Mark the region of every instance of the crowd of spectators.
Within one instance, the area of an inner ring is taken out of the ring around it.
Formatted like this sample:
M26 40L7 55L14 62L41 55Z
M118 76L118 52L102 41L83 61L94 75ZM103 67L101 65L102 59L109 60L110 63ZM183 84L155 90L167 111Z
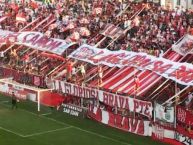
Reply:
M167 50L182 37L186 34L188 33L192 35L193 21L193 12L191 11L186 10L183 8L178 7L174 9L166 9L162 7L152 3L149 3L143 10L131 23L131 29L129 29L125 35L125 37L121 37L112 43L109 47L109 49L113 50L124 49L131 51L140 52L144 52L153 55L157 56L161 55Z
M46 5L33 2L22 4L14 4L14 3L2 5L0 6L1 15L7 17L4 21L0 22L2 30L3 29L14 31L18 31L27 24L39 17L45 18L52 14L56 21L44 30L39 26L36 31L40 31L51 37L63 39L70 39L70 41L77 41L81 44L86 43L88 39L92 39L92 43L97 43L97 39L96 35L105 28L105 24L110 23L125 30L123 35L121 36L108 46L109 49L113 50L124 49L139 52L145 52L157 56L167 50L185 34L188 32L192 33L193 15L191 11L178 7L173 10L164 8L155 4L151 3L144 5L138 3L126 1L121 3L117 0L111 1L113 2L108 1L105 3L99 0L100 1L93 1L83 2L85 1L69 2L65 1ZM16 18L18 15L26 18L26 22L19 22ZM136 15L135 15L141 8L143 10Z
M181 7L178 7L172 10L164 8L158 5L151 3L145 4L127 1L127 0L122 3L117 0L108 1L104 2L99 0L88 0L87 2L81 1L71 1L57 2L46 4L39 4L35 2L15 4L16 3L6 3L0 6L1 16L0 25L1 29L17 32L22 30L25 26L39 18L39 22L51 16L53 21L50 25L46 25L49 21L42 26L35 28L34 31L38 31L44 33L44 35L48 37L62 39L64 40L77 42L79 47L83 42L101 47L106 47L111 50L123 50L139 52L144 52L156 56L160 56L182 37L188 33L193 35L193 12L187 10ZM62 60L57 58L51 58L41 54L42 52L23 46L15 46L6 52L4 58L1 58L3 63L7 66L17 70L33 74L45 76L58 67L57 74L51 76L58 77L62 77L69 82L78 84L80 79L84 80L86 76L88 66L83 63L77 63L77 61L66 59ZM122 34L115 38L107 38L102 41L105 36L103 36L99 33L105 29L106 24L112 24L116 27L122 29ZM102 104L101 106L105 109L114 113L124 116L129 116L142 117L137 114L134 114L123 109L117 108L116 109ZM98 84L102 84L103 70L99 65L98 70ZM188 103L192 105L192 94L188 97L191 99ZM36 26L31 25L27 30L31 29ZM74 104L80 105L80 100ZM20 20L16 17L25 18ZM100 41L102 42L98 45L96 44ZM83 81L79 85L83 85L84 81ZM191 110L191 107L186 108Z

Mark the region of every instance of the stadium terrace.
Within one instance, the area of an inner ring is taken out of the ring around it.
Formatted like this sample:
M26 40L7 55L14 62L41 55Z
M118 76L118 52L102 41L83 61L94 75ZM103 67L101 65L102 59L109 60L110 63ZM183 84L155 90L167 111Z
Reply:
M176 145L186 144L193 145L193 23L193 11L177 4L172 0L169 6L161 1L157 1L101 0L46 0L42 2L32 0L15 2L5 1L0 2L0 123L0 144L12 144L12 137L16 144L34 144L38 145L47 144L57 145L62 144L103 144L120 145L124 144L131 145L146 144L150 145L166 143ZM125 132L120 132L111 128L116 128ZM142 138L133 134L143 136Z

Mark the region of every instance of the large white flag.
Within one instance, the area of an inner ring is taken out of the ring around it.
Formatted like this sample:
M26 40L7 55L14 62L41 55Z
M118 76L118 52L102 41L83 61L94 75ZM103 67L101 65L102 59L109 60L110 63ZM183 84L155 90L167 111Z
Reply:
M174 123L174 107L167 107L169 106L165 107L163 106L157 103L156 102L155 108L154 112L155 110L155 118L159 120L171 123Z

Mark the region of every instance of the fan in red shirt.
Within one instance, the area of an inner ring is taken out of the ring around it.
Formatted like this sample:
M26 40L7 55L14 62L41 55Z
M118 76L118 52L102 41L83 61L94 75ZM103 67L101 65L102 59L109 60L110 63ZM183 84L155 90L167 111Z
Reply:
M134 78L135 86L134 90L135 88L134 92L135 90L135 95L136 95L140 85L140 83L139 79L136 75Z
M98 68L99 83L100 86L102 84L103 72L102 67L100 65Z
M70 60L67 64L67 72L66 77L67 81L70 81L71 80L72 72L73 64Z
M30 58L28 54L26 54L23 59L23 60L25 63L26 66L29 62L30 60Z

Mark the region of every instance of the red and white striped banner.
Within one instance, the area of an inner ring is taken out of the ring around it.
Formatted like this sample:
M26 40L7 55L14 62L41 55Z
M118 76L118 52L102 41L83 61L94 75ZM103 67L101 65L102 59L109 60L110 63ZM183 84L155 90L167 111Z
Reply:
M181 131L177 130L176 130L162 126L158 124L153 124L152 129L152 138L156 140L170 144L177 145L193 145L193 139L192 135L188 135L185 133Z
M153 124L152 129L152 138L163 142L172 142L174 140L175 136L175 131L173 130L165 129L164 127L157 124Z
M170 60L160 57L159 58L154 56L143 53L138 53L129 51L121 50L115 51L111 51L107 49L100 49L84 44L70 54L68 57L91 63L94 65L102 65L100 64L106 65L110 67L117 67L121 68L126 67L130 68L133 67L137 68L136 67L140 70L148 70L153 72L157 74L156 75L155 78L151 77L152 78L147 81L150 83L159 77L156 76L161 76L167 78L167 79L171 79L179 83L180 84L188 86L188 85L193 86L193 65L190 63L183 62L183 63L179 62L171 61L176 59L179 58L179 54L173 54L170 59L172 59ZM176 71L177 73L179 75L176 75Z
M90 106L89 110L88 111L88 115L94 119L102 123L110 126L113 127L129 132L144 136L151 136L151 130L149 126L150 121L146 121L138 119L134 119L129 117L126 117L106 111L96 107Z

